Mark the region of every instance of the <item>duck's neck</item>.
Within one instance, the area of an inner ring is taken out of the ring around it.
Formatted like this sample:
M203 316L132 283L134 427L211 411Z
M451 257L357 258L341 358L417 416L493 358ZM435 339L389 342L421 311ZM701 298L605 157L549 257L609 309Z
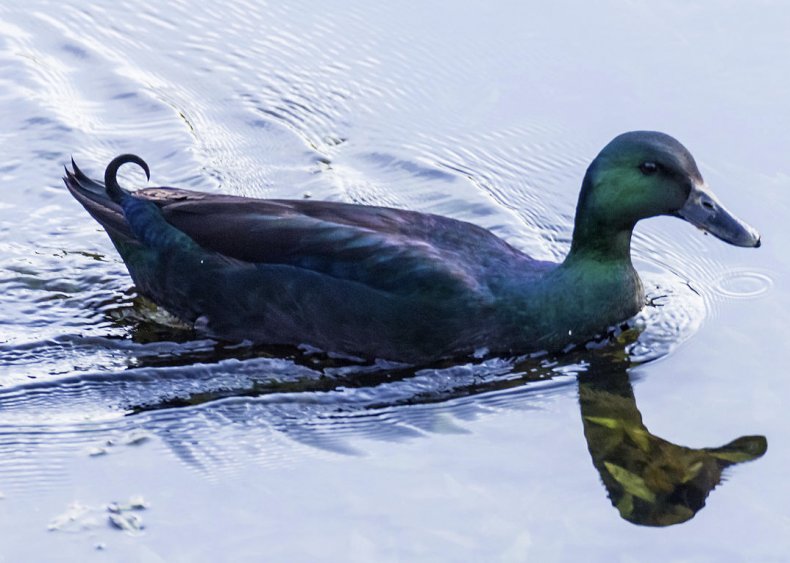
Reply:
M590 200L590 194L592 190L591 175L589 170L584 179L581 192L577 206L571 248L565 260L566 264L589 260L631 266L630 246L634 223L617 217L612 217L608 211L597 208Z
M587 223L581 224L577 221L575 227L570 251L566 257L565 262L583 260L591 260L599 262L610 262L631 265L630 248L632 229L614 230L608 231L603 226Z

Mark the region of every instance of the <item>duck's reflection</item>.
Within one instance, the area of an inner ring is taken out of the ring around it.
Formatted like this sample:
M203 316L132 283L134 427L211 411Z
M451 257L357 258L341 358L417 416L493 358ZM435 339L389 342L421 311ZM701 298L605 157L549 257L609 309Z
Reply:
M593 368L579 378L579 400L585 436L594 466L598 470L612 503L624 519L636 524L652 526L667 526L687 521L705 506L705 501L710 492L721 482L723 470L728 466L760 458L768 448L765 436L743 436L717 448L690 448L672 443L650 433L643 423L626 369L597 369Z
M369 437L393 436L394 428L384 428L397 420L403 436L421 435L414 428L430 428L431 409L419 409L419 422L410 406L434 404L442 406L437 412L452 412L456 407L450 400L477 395L477 403L484 406L491 391L526 390L539 382L546 383L557 375L557 366L588 366L578 378L579 403L587 447L614 506L624 519L639 525L666 526L687 521L704 507L707 496L721 481L724 468L761 457L768 447L764 436L742 436L721 447L696 449L674 444L650 433L641 420L628 374L632 364L627 349L641 334L633 328L607 340L594 350L579 349L551 359L528 359L504 369L467 364L461 368L452 362L421 368L402 367L398 369L356 365L343 366L343 360L297 353L287 354L294 367L292 377L279 376L256 382L245 388L224 388L220 391L178 393L177 398L134 406L133 413L209 403L203 411L239 424L273 426L294 439L336 451L350 451L354 448L338 447L336 434L329 425L313 425L314 415L326 412L321 421L332 422L331 411L368 411L384 407L399 409L383 418L366 417L364 426L355 427L339 419L346 432L351 428ZM187 428L194 430L194 420L177 433L168 425L168 441L176 452L186 449L177 444L186 443L190 451L199 440L192 438ZM267 396L272 400L245 404L238 414L234 410L240 403L224 404L218 399ZM509 404L522 408L527 395L516 392L497 398L497 407ZM283 356L283 350L246 349L247 358ZM319 392L322 401L277 401L277 397L291 398ZM169 358L164 365L188 365L196 359L190 355ZM161 368L163 360L140 356L136 361ZM228 349L229 357L237 357L245 350ZM221 359L226 354L216 350L205 352ZM190 390L196 381L189 376ZM210 382L219 375L209 374Z

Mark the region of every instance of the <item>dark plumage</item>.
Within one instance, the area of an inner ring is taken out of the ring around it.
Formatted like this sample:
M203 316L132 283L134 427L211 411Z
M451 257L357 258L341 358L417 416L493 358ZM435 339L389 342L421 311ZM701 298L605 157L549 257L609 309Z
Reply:
M64 180L71 193L107 231L127 266L139 292L212 337L275 344L307 344L334 352L412 362L464 355L484 347L497 354L560 349L569 343L582 341L638 312L644 300L640 281L630 262L630 233L639 219L662 214L677 215L735 245L759 246L759 235L726 212L707 190L690 153L674 139L661 133L635 132L620 135L602 151L587 170L580 195L571 252L562 264L534 260L479 226L440 216L387 208L305 200L265 200L187 191L174 188L149 188L130 193L118 187L115 175L121 164L132 162L149 169L139 156L121 155L108 164L103 185L86 177L74 163Z

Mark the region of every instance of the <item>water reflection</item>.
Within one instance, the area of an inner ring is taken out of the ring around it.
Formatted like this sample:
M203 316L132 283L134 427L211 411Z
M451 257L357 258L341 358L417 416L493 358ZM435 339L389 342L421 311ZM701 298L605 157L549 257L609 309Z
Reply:
M760 458L767 450L767 439L763 436L742 436L722 446L713 448L690 448L672 443L650 433L643 423L636 402L625 364L598 364L579 377L579 401L585 436L593 463L600 475L613 505L624 519L636 524L652 526L667 526L687 521L705 506L706 497L722 481L722 471L729 466Z
M427 433L462 429L447 422L448 413L459 419L466 408L483 409L495 403L497 407L521 408L553 386L568 387L567 374L577 372L580 411L589 452L613 505L623 519L638 525L669 526L687 521L703 508L710 492L722 482L722 473L727 467L762 457L768 448L765 436L743 436L719 447L691 448L675 444L651 433L643 424L630 381L629 370L634 364L629 352L641 336L638 328L626 327L590 348L576 349L556 358L528 358L506 365L498 361L464 366L437 366L421 369L376 365L363 366L316 355L292 355L289 361L308 369L310 375L288 381L269 381L241 389L197 393L175 399L133 407L133 413L166 411L179 407L202 407L206 419L219 418L248 427L251 419L274 427L288 438L320 448L351 455L357 451L342 439L352 436L389 440L411 439ZM173 452L188 464L204 466L206 456L195 450L196 437L190 432L176 432L168 425L167 442ZM249 402L223 402L223 399L249 397ZM428 406L415 412L411 406Z

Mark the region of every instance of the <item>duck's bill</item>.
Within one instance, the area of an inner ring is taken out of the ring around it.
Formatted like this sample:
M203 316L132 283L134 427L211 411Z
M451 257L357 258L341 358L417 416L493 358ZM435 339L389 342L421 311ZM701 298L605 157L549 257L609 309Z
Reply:
M759 247L761 243L759 233L754 229L736 217L725 208L708 189L705 185L695 185L683 207L678 211L677 215L701 229L732 245L743 247Z

